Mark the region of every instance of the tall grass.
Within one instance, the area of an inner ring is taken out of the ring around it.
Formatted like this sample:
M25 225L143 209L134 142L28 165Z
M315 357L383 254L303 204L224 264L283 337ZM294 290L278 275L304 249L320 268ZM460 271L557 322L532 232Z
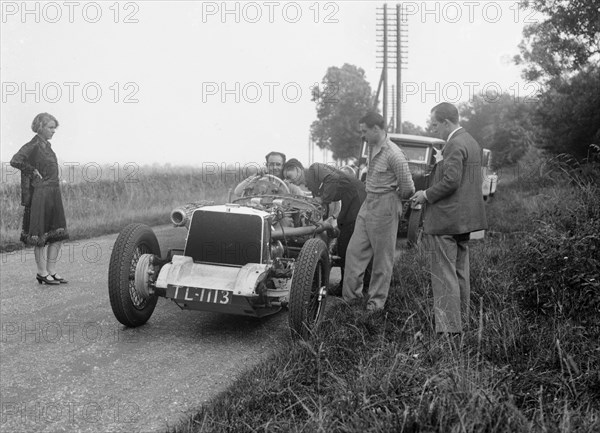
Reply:
M228 189L240 181L240 173L230 172L223 174L216 171L203 172L201 168L144 166L128 172L124 171L114 178L115 171L105 166L101 177L90 171L87 177L63 175L61 186L61 190L68 228L71 239L80 239L118 231L129 222L140 222L150 224L168 224L170 211L177 206L191 201L212 200L218 203L226 201ZM20 205L20 184L14 180L19 176L13 176L0 184L0 200L2 204L2 216L0 224L0 251L20 248L19 237L21 229L23 209Z
M598 164L579 170L561 161L550 161L551 170L535 170L503 184L487 206L491 236L471 244L472 303L469 324L460 342L435 335L427 251L406 252L397 259L390 296L383 312L372 313L340 303L329 309L325 323L310 341L286 347L238 380L234 386L204 406L194 416L172 428L171 432L586 432L600 432L600 330L598 240L600 229L600 189L597 183ZM558 259L568 250L566 264Z

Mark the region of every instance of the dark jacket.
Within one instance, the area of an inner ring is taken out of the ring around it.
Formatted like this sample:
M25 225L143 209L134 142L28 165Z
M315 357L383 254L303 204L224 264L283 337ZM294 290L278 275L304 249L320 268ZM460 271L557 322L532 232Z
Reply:
M56 164L56 159L53 161L47 161L40 149L41 143L43 140L39 135L35 135L31 141L22 146L20 150L11 158L10 165L21 171L21 206L30 206L34 185L37 180L32 172L37 169L45 179L51 173L55 173L58 167L51 167L51 164Z
M321 197L323 205L327 206L332 202L341 201L341 209L337 219L339 224L343 224L355 221L360 207L366 196L365 186L361 181L346 174L325 164L319 163L313 163L305 172L306 185L315 197Z
M481 163L482 149L471 135L461 128L452 137L444 146L442 150L443 159L435 165L430 178L430 186L426 191L427 201L424 219L424 233L437 235L450 234L463 234L488 228L487 223L482 191L482 172Z

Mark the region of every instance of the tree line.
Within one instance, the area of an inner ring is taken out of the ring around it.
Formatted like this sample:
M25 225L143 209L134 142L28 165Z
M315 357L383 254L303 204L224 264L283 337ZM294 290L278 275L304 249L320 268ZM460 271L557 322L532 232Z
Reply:
M521 8L534 10L545 16L543 20L525 26L518 54L512 61L523 67L522 78L535 83L539 91L535 97L519 97L507 93L486 99L476 96L469 101L458 104L462 123L483 147L491 149L494 154L494 165L498 168L516 163L533 148L551 154L567 154L580 161L588 158L600 149L600 8L593 2L586 0L557 1L553 0L527 0L520 3ZM329 67L322 81L324 89L335 83L335 101L326 98L316 89L312 96L317 105L317 119L311 124L311 138L319 147L331 150L334 158L341 160L358 156L362 142L357 127L359 118L368 110L372 109L374 96L363 69L353 65L345 64L341 67ZM429 127L423 128L408 122L403 122L403 133L419 135L431 135Z

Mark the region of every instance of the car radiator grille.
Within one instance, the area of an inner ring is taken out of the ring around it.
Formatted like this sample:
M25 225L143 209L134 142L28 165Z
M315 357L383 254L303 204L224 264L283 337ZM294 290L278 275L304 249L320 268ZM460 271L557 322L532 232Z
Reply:
M261 217L257 215L240 214L225 212L217 212L198 209L193 214L190 225L184 255L189 256L196 262L200 262L242 266L248 263L262 263L263 243L263 231L265 226Z

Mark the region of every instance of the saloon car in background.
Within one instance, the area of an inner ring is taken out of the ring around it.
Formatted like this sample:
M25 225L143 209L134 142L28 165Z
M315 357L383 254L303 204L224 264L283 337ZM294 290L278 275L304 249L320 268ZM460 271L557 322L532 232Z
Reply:
M427 188L428 178L436 161L436 155L439 159L444 141L437 138L404 134L388 133L388 137L403 150L407 158L410 171L416 190ZM402 212L398 231L399 235L406 234L408 246L413 246L420 242L422 222L423 210L422 206L413 203L408 200L402 200ZM362 146L361 155L361 160L368 160L368 149L366 141ZM364 179L365 169L356 172L356 176Z
M483 149L482 162L482 176L483 180L482 185L482 191L484 200L486 200L490 197L494 196L496 189L498 181L498 175L494 171L492 167L492 154L491 150L487 149Z
M331 265L338 259L331 251L338 230L331 220L323 221L324 210L319 202L309 197L290 195L286 184L274 176L267 175L252 182L240 198L218 205L208 202L191 203L172 211L171 220L175 226L186 227L187 236L184 248L170 250L163 256L156 237L151 228L142 224L131 224L122 230L115 242L110 259L108 285L111 307L118 321L130 328L147 323L155 308L159 296L169 299L182 309L218 312L257 317L273 314L287 306L289 310L289 326L293 337L308 338L321 321L326 300Z
M442 158L441 150L445 142L438 138L405 134L387 133L390 140L399 146L405 153L416 190L423 190L427 188L430 174L436 162ZM408 246L414 246L420 242L422 230L423 209L421 205L416 205L407 200L403 200L403 205L398 232L401 234L406 233ZM492 153L489 149L483 149L482 160L482 192L485 200L494 195L497 186L498 176L492 169L491 161ZM366 160L368 156L367 144L363 142L361 157ZM357 177L364 173L353 171Z

